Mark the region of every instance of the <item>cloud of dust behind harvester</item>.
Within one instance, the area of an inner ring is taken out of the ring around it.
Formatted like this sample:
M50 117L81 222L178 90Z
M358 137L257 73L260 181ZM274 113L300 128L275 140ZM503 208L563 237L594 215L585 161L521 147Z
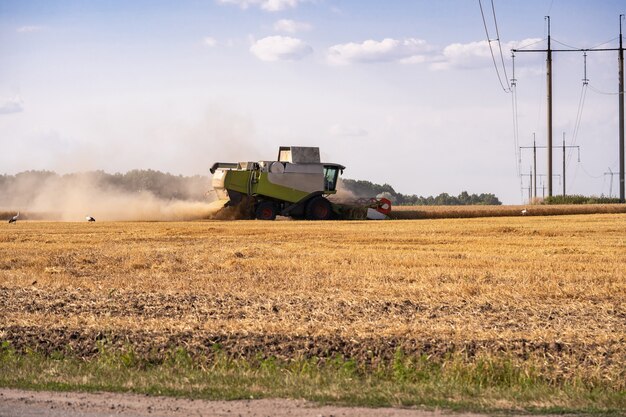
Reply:
M17 175L14 180L0 185L0 206L6 209L13 209L32 214L41 219L71 221L83 221L86 215L95 217L98 221L135 220L190 220L210 218L221 208L209 202L215 199L213 193L204 194L210 189L210 181L190 183L189 187L196 188L185 190L186 194L199 197L194 200L160 198L150 191L142 190L131 192L102 181L96 173L84 173L63 176L51 175L45 178L34 175Z

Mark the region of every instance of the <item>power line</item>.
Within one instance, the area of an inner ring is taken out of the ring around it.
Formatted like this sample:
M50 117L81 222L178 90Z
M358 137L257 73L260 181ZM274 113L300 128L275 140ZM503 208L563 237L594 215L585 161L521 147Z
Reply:
M501 44L498 25L496 16L494 3L493 0L491 0L492 12L496 31L497 39L501 61L503 68L503 70L509 91L511 90L511 86L508 82L508 76L506 70L506 66L504 60Z
M546 40L545 38L538 40L534 42L532 42L522 46L518 46L517 50L520 50L537 44L542 42Z
M590 178L594 179L598 179L604 177L604 175L603 174L599 175L595 175L591 174L587 171L582 163L582 162L579 164L584 173Z
M510 92L510 86L508 91L506 87L505 87L501 77L500 72L498 68L493 50L491 43L492 41L490 37L482 5L482 1L478 0L484 27L487 38L488 44L492 58L493 64L499 81L502 88L506 93ZM508 85L508 79L507 82Z
M620 28L619 35L619 48L577 48L559 41L554 41L571 49L555 49L551 48L550 24L550 17L546 16L548 24L548 39L547 49L534 49L528 50L512 49L512 52L547 52L547 70L546 68L548 112L547 116L548 124L548 195L552 195L551 177L552 169L552 157L551 153L552 145L552 53L557 52L584 52L585 60L585 76L583 82L583 87L579 101L579 108L577 112L577 120L575 124L575 135L577 136L583 109L588 81L586 75L586 52L618 51L618 56L619 68L618 72L619 86L619 153L620 161L619 165L620 181L620 202L624 203L625 199L624 160L625 160L624 143L624 106L623 93L624 85L623 54L622 21L625 17L622 13L619 17ZM590 86L589 88L600 93L605 93ZM564 161L564 171L566 168L566 162Z
M570 45L562 42L558 40L553 37L552 36L552 41L553 41L559 44L572 49L575 50L580 50L581 48Z
M591 49L595 49L599 47L612 42L619 39L619 37L615 37L611 39L609 39L609 40L596 45L590 48Z
M591 85L589 85L589 88L593 91L598 94L607 95L618 95L621 93L617 92L607 92L600 90L596 88Z
M519 138L519 132L518 111L517 98L516 87L514 83L512 86L512 91L511 98L512 102L513 124L514 150L515 152L516 168L518 176L521 172L518 158Z
M585 76L581 90L578 107L577 113L574 125L574 129L572 141L572 145L576 145L577 140L581 122L585 101L587 88L588 84L587 80ZM567 164L569 167L573 151L571 148L567 160Z

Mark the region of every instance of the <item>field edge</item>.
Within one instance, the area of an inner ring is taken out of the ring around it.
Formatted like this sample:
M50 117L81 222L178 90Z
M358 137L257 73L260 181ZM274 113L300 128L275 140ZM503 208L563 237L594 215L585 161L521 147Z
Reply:
M44 391L116 392L211 400L229 400L275 398L302 399L323 405L379 407L416 407L427 410L439 409L485 413L576 414L621 415L626 407L626 391L614 389L607 381L557 381L546 378L529 366L506 355L490 356L469 363L457 354L442 362L430 360L426 357L407 357L399 350L393 360L371 370L352 358L336 357L284 360L260 356L256 359L227 356L218 352L210 358L193 357L182 347L172 349L164 359L159 361L136 354L130 345L122 350L112 350L100 345L98 353L89 359L58 352L47 355L33 350L18 352L4 341L0 350L0 387Z

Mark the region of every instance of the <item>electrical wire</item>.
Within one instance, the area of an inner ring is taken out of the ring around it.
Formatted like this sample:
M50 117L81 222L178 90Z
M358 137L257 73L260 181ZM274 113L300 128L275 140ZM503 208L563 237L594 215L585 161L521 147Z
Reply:
M499 81L502 88L506 93L510 92L510 87L508 91L506 87L505 87L501 77L500 72L498 68L493 50L491 43L492 41L490 37L483 9L481 0L478 0L485 31L494 67ZM508 84L508 79L507 82Z
M513 127L514 149L517 175L520 176L521 174L521 170L520 161L521 155L519 147L519 131L518 112L517 99L516 88L514 84L512 87L512 93L511 97L512 103Z
M572 141L572 146L576 146L577 141L580 128L585 101L586 97L586 93L588 84L583 83L580 94L578 108L574 125L574 129ZM569 166L574 150L574 148L570 148L566 163L566 166Z
M548 38L544 38L539 40L538 40L534 42L529 43L522 46L520 46L514 49L520 50L534 45L542 42L546 40Z
M506 66L504 60L501 43L500 38L499 31L496 14L495 12L495 8L493 0L491 0L492 11L496 33L500 56L503 69L503 70L509 91L511 90L511 86L509 83L508 75L506 71Z
M581 161L581 163L579 164L584 173L589 177L593 179L598 179L604 177L604 174L598 175L597 176L589 173L585 168Z
M558 40L553 37L551 37L551 40L561 45L571 49L576 50L582 49L562 42Z
M615 37L611 39L602 43L595 45L588 49L594 49L600 46L602 46L609 43L614 41L618 39L619 39L619 37Z
M589 84L589 88L596 93L606 95L618 95L621 93L617 92L607 92L597 89L594 87L590 85Z

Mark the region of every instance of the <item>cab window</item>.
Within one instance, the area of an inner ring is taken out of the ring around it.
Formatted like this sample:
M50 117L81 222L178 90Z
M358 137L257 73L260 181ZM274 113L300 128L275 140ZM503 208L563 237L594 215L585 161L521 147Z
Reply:
M325 191L335 191L336 187L337 180L338 174L338 167L330 166L324 166L324 183Z

